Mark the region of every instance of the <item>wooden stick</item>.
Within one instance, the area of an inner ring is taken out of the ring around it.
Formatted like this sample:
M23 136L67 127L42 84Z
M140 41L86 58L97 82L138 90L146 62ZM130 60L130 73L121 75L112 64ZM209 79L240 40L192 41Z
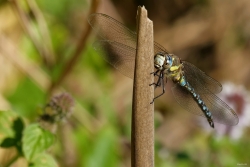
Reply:
M147 18L147 10L143 7L138 7L137 16L137 49L135 63L135 67L133 93L132 119L132 133L131 137L132 145L131 153L132 157L131 164L132 167L154 167L154 104L150 104L154 96L154 87L148 85L154 82L154 76L149 74L154 71L154 56L153 25L152 21Z

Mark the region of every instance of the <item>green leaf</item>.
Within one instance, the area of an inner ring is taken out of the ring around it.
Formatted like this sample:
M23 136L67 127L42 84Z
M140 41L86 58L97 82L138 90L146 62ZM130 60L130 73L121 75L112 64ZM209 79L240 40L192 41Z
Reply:
M55 140L55 136L51 133L50 132L43 129L37 124L31 124L31 125L26 128L25 128L22 141L23 141L23 152L25 156L28 161L32 161L33 158L37 155L43 152L53 144Z
M15 137L17 140L21 140L22 135L24 127L24 124L21 118L19 117L14 121L13 125L13 129L15 132Z
M7 137L3 139L0 146L6 148L12 147L16 147L19 152L23 151L22 150L22 145L21 141L23 129L24 128L24 124L22 120L22 119L12 112L1 112L0 115L0 123L4 126L0 126L4 129L2 130L9 129L5 131L10 131L9 134L3 136Z
M0 147L7 148L11 147L16 145L16 139L12 138L5 138L2 142L0 146Z
M57 163L56 162L52 156L48 154L42 153L44 154L40 154L34 158L34 160L32 164L29 164L29 167L58 167Z
M8 111L0 111L0 135L1 133L0 137L0 141L1 140L6 137L13 137L15 136L15 132L14 132L12 127L13 125L13 121L17 116L14 112Z

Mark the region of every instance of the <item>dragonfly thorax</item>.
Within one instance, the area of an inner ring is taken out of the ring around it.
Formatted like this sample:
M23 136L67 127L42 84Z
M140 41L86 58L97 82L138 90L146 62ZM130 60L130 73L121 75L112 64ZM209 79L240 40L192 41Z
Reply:
M164 66L164 72L167 77L168 78L172 80L174 82L180 82L183 74L184 73L183 70L183 66L181 62L179 57L178 57L173 54L168 54L166 57L166 62Z

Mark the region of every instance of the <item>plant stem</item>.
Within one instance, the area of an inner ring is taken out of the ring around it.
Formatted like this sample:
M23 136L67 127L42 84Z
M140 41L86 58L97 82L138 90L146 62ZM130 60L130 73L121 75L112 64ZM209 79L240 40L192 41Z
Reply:
M86 29L82 34L75 51L72 55L70 59L66 64L63 70L57 80L55 82L54 81L50 87L49 92L53 91L53 89L57 87L66 77L71 71L81 55L82 51L86 44L88 37L91 33L91 29L92 30L90 26L87 22L87 19L86 21ZM89 13L90 14L94 13L97 9L99 2L99 0L92 0L91 3L91 5Z

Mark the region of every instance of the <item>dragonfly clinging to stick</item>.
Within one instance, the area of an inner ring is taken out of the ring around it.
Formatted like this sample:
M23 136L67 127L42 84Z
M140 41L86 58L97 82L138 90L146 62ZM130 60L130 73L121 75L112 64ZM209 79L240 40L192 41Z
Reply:
M238 122L238 117L234 110L230 108L230 107L214 94L221 92L222 86L219 82L209 76L189 62L183 61L175 55L170 53L158 43L154 42L154 54L151 61L154 65L156 70L150 74L158 77L157 82L149 85L151 86L162 87L162 93L154 98L151 103L153 103L155 99L159 97L165 93L165 84L164 80L172 80L174 84L172 88L172 92L176 100L183 108L192 113L206 118L210 126L214 128L214 122L221 123L227 125L236 125ZM136 44L137 34L126 27L118 21L107 15L99 13L90 15L88 21L92 28L97 31L102 40L95 41L94 46L95 50L108 62L123 74L133 79L134 71L136 48Z

